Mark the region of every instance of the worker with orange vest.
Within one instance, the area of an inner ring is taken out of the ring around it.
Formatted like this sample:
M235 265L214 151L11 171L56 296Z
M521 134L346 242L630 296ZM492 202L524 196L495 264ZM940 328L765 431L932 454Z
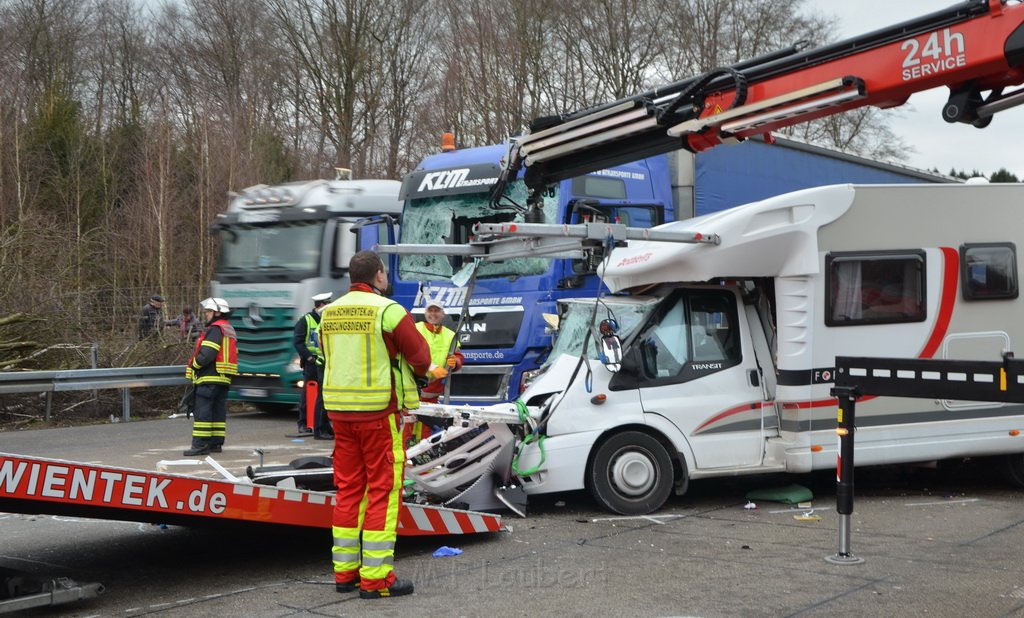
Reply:
M371 251L360 251L350 260L349 275L352 283L349 292L323 309L319 330L321 349L324 355L323 399L335 433L333 464L336 491L332 523L334 572L337 592L359 591L361 599L410 595L415 587L410 580L397 579L393 569L394 550L405 459L400 426L401 412L420 406L414 376L444 377L448 371L431 363L428 345L417 331L413 319L403 307L383 295L388 286L388 271L379 256Z
M192 380L195 388L195 405L191 448L183 453L187 457L221 452L225 440L227 397L231 379L238 371L236 336L233 328L226 319L230 309L226 301L220 298L207 298L201 302L206 329L196 342L193 355L186 367L186 376Z

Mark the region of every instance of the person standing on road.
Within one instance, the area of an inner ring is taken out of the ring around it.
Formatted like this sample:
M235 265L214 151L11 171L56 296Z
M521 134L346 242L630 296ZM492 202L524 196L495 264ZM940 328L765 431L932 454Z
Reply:
M430 349L432 363L445 367L450 372L458 371L463 366L464 358L455 339L455 332L442 324L446 314L439 299L431 299L426 302L424 320L416 324L417 329L427 342ZM407 446L431 436L431 429L423 422L417 419L412 422L405 422L403 429L403 440ZM420 390L420 400L424 403L437 403L445 388L444 379L430 379Z
M206 298L201 303L206 330L197 340L192 358L186 368L186 375L195 385L195 405L191 448L182 453L188 457L222 452L226 434L226 419L227 397L231 379L238 372L236 336L233 328L226 319L230 309L226 301L220 298Z
M159 334L161 326L163 325L162 306L164 300L162 296L158 294L154 294L144 306L142 309L138 325L138 335L140 341L153 334Z
M431 363L429 348L406 309L383 295L388 286L388 271L379 256L371 251L360 251L350 260L349 273L352 284L349 292L323 309L320 330L321 346L325 359L323 398L336 436L333 457L334 478L337 489L332 521L334 574L338 593L359 590L361 599L410 595L415 588L410 580L397 579L392 566L405 458L399 425L401 410L419 407L414 375L445 376L448 371Z
M313 296L313 309L298 319L293 330L293 344L299 358L300 366L303 370L304 384L308 386L309 382L315 382L320 386L316 398L313 427L307 427L307 415L306 388L300 396L298 409L299 415L297 420L299 433L313 433L315 439L332 439L333 433L324 410L322 394L323 364L323 355L320 349L317 329L319 325L323 309L332 299L332 293L328 292Z

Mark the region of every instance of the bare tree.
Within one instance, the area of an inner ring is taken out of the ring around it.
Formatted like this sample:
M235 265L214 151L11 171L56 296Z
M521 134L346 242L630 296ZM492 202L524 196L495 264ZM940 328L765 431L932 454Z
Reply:
M387 11L381 11L378 3L367 0L264 0L271 16L290 49L302 79L301 86L307 89L296 102L311 123L311 129L319 131L331 148L323 151L323 155L332 159L331 164L354 168L357 174L364 174L365 170L354 166L354 152L364 149L376 136L368 132L365 89L368 74L375 70L380 59L380 45L374 34L379 31L377 23Z
M360 166L368 174L396 178L411 169L436 138L431 136L433 127L426 123L424 111L429 108L436 82L433 75L439 65L434 39L442 20L430 0L396 0L389 11L373 22L373 38L378 51L377 70L366 72L367 82L361 90L366 113L367 133L376 137L355 155L363 158Z
M642 90L666 77L658 71L658 60L666 54L666 42L672 39L671 31L664 30L660 20L664 5L646 0L569 0L565 16L567 25L574 38L580 42L578 64L583 67L592 78L591 102L595 103L622 98Z
M480 0L463 1L442 0L446 28L438 62L442 66L438 100L446 128L453 130L462 145L477 145L500 142L509 136L521 132L531 117L549 112L553 104L545 87L557 78L557 68L551 61L555 24L562 17L561 7L552 0L525 0L514 3L497 3Z

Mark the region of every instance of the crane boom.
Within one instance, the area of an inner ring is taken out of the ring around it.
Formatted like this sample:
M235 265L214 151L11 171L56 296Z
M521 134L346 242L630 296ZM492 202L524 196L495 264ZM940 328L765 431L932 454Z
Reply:
M902 105L914 93L946 85L951 94L941 113L945 121L967 123L983 129L996 113L1024 102L1024 88L1008 91L1024 82L1024 4L998 0L969 0L930 14L820 48L805 49L799 44L773 54L711 71L707 74L565 116L536 118L531 124L529 133L515 141L493 196L496 202L504 193L504 184L525 168L524 178L530 190L530 212L534 213L544 187L558 181L608 167L678 149L699 152L726 143L869 105L885 109Z

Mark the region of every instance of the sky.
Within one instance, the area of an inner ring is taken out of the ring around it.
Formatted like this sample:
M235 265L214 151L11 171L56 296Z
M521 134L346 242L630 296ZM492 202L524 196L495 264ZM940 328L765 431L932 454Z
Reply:
M997 113L988 128L978 129L966 124L950 124L941 119L941 108L948 98L948 89L944 87L914 94L889 122L893 131L917 151L908 155L904 164L923 169L937 168L947 174L951 168L969 171L976 169L988 176L1000 168L1005 168L1024 180L1024 139L1024 105ZM805 6L818 14L837 18L837 32L840 40L862 34L946 8L958 3L953 0L810 0Z

